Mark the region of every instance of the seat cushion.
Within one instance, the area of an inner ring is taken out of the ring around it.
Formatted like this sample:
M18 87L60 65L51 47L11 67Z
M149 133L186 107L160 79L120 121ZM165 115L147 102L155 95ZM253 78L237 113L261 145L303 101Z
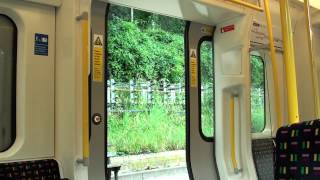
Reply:
M51 159L45 159L47 160L26 161L22 162L18 162L4 163L0 164L0 180L4 179L27 180L31 179L34 180L43 180L56 179L60 179L59 167L57 162L55 160Z
M275 163L275 179L282 180L296 179L307 180L320 179L320 120L314 120L280 128L277 132L276 140Z

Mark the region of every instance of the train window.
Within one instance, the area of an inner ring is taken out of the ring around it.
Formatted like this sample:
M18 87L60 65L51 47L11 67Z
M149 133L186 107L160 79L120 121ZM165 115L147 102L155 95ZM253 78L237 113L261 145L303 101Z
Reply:
M15 116L16 110L15 109L16 104L15 100L16 90L16 49L17 29L14 23L6 16L0 14L0 68L0 122L0 152L3 152L8 149L12 145L15 140L15 126L16 120Z
M207 138L212 138L214 135L214 117L215 119L214 110L214 73L213 52L212 41L203 41L200 46L200 67L201 97L201 134Z
M264 130L265 126L266 119L265 114L266 116L265 109L265 70L264 63L262 57L254 55L252 55L251 58L251 110L251 114L252 124L251 131L254 133L262 132Z

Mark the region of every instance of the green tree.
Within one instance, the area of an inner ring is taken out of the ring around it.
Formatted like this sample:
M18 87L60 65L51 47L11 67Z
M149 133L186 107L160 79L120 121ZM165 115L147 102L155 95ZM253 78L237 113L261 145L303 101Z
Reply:
M255 55L251 56L251 71L252 71L251 75L251 79L252 87L257 88L263 88L264 86L264 64L262 58L259 56L253 56Z
M108 71L109 77L117 80L118 81L126 82L131 79L158 80L165 79L171 82L179 82L183 79L184 67L184 44L183 35L165 31L159 27L149 27L145 29L140 27L138 21L131 22L116 18L109 20L108 35Z

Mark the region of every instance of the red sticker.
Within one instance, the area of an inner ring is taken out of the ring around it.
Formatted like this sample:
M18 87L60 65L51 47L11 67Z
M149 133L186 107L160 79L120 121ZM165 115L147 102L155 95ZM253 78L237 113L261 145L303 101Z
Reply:
M225 33L228 32L236 30L235 29L235 25L229 25L221 28L221 33Z

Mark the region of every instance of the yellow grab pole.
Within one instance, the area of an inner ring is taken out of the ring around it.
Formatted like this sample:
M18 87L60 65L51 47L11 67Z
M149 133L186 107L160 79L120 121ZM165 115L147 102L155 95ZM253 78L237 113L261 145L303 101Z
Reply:
M276 55L276 51L274 43L274 39L272 25L272 20L271 16L269 0L264 0L265 12L267 23L269 38L269 42L271 58L273 74L273 78L275 97L275 109L277 120L277 126L280 127L283 125L282 118L282 111L280 101L279 81L278 76L278 69Z
M282 30L283 41L284 51L284 59L286 75L287 94L288 108L288 120L289 124L291 124L299 122L299 114L298 101L297 88L295 64L295 59L293 43L293 36L291 22L289 6L289 4L288 0L280 0L280 11Z
M88 48L89 37L88 32L89 28L88 23L88 19L84 19L83 21L82 19L82 110L83 130L83 156L84 160L88 159L89 157L89 99L89 95L88 74L88 59L89 61Z
M230 119L230 134L231 152L231 159L234 170L237 171L238 169L237 161L236 159L236 155L235 148L236 150L235 139L235 97L233 96L231 96L229 106L230 113L229 111Z
M258 11L263 12L263 8L261 8L261 7L254 4L249 3L241 0L229 0L230 2L241 5L254 10Z
M310 58L309 57L310 63L309 61L311 72L310 70L311 74L312 80L311 78L314 94L315 95L314 102L314 106L315 110L314 111L316 115L316 118L320 118L320 100L318 87L317 70L317 65L315 61L313 49L313 39L312 28L310 12L310 5L309 0L304 0L304 4L305 14L306 24L308 35L308 46Z

